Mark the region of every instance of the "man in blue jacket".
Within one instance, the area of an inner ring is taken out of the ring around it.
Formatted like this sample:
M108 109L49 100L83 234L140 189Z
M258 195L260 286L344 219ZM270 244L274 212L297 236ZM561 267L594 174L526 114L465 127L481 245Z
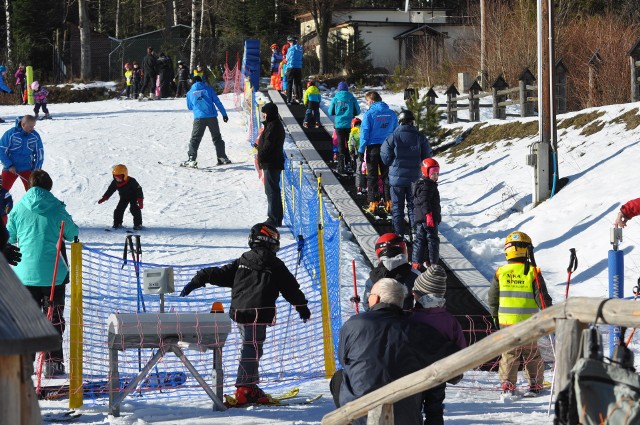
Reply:
M295 89L295 95L299 103L301 101L303 96L301 83L302 75L303 51L302 47L297 42L297 38L292 36L288 36L287 41L290 45L286 55L285 61L287 65L286 77L287 83L287 90L286 92L287 104L292 104L292 90Z
M17 178L21 178L26 192L29 188L28 180L33 170L41 168L44 160L44 152L42 140L38 132L34 130L36 123L36 118L30 114L16 119L15 126L4 133L0 141L0 161L3 165L2 176L2 187L9 191Z
M342 173L346 170L355 171L355 164L351 165L350 157L347 153L349 149L347 145L351 129L351 121L355 116L360 114L360 108L356 98L353 94L349 92L347 82L341 81L338 85L337 90L330 104L328 111L329 115L335 115L335 129L338 140L338 173Z
M53 183L49 174L42 170L34 170L29 179L31 187L15 206L9 217L7 228L9 235L9 243L14 244L18 243L22 256L21 260L13 270L43 311L47 313L54 272L58 240L62 221L64 221L63 239L71 242L79 233L79 229L66 209L64 204L50 192ZM63 244L60 257L58 259L53 301L53 310L52 323L60 335L60 344L65 327L64 314L66 284L69 280L66 262L66 252ZM45 377L64 375L62 345L60 349L45 354Z
M426 139L414 125L415 118L412 112L404 109L398 116L399 125L393 133L387 137L383 144L380 152L382 162L389 168L388 172L392 205L392 220L395 234L405 235L405 220L404 210L406 201L411 231L413 227L413 198L411 185L421 177L421 161L432 156L432 150Z
M189 145L188 153L189 159L180 164L184 167L197 168L197 157L198 149L206 128L210 131L216 152L218 165L227 164L231 163L225 152L225 143L221 137L217 116L218 116L218 109L222 115L224 123L228 122L228 117L225 109L223 105L212 87L202 82L200 75L193 78L194 83L187 94L187 106L189 110L193 111L194 119L192 133Z
M380 149L387 136L395 130L398 124L396 115L381 98L377 92L370 91L365 94L365 99L369 107L363 116L360 131L360 147L358 151L362 161L366 151L367 175L367 196L369 204L368 211L375 212L379 204L378 189L378 176L381 175L384 181L384 197L386 201L383 205L388 214L391 210L391 203L387 173L387 168L380 158Z
M369 295L370 310L353 316L346 321L340 330L339 343L339 361L343 365L342 378L338 399L341 406L398 379L423 368L457 351L457 347L432 327L411 321L401 308L408 291L403 285L394 279L384 278L375 283ZM423 425L421 408L422 394L420 392L394 403L394 423L405 425ZM366 424L366 416L353 420L351 424Z

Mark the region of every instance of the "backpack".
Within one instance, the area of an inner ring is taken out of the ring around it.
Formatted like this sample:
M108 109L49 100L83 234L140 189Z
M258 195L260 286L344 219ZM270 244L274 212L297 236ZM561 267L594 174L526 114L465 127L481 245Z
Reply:
M615 347L611 360L602 356L600 337L595 327L583 331L582 337L583 343L582 347L583 357L579 359L571 370L569 384L559 392L555 405L556 416L554 420L554 425L630 425L640 423L640 376L635 372L633 354L623 343ZM584 349L588 350L588 356L584 357Z

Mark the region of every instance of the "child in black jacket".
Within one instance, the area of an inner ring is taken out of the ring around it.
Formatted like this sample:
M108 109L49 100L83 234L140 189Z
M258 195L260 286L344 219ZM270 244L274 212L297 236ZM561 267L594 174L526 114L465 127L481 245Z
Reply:
M275 303L280 293L297 310L304 323L311 317L306 298L299 288L298 282L285 265L276 255L280 245L278 229L265 223L259 223L252 227L249 237L250 251L245 252L240 258L222 267L212 267L201 269L183 289L179 296L184 297L196 289L204 287L206 283L218 286L231 288L231 302L229 315L237 324L243 341L237 376L233 404L240 405L248 403L269 403L269 397L258 387L259 379L259 360L262 355L267 326L273 324L276 312Z
M104 194L98 202L100 204L108 200L117 190L119 194L120 199L113 213L113 229L117 229L122 228L124 211L129 204L130 210L134 220L134 230L142 230L142 218L141 209L143 209L143 195L142 188L134 178L129 176L126 165L118 164L112 169L113 180Z
M412 266L416 269L423 271L431 265L437 264L439 260L439 247L438 226L441 221L441 211L439 191L437 186L437 182L439 177L439 165L437 161L431 158L426 158L421 165L421 169L423 177L415 183L413 187L414 205L414 215L416 228L416 236L413 248L412 257ZM425 248L428 255L424 255Z

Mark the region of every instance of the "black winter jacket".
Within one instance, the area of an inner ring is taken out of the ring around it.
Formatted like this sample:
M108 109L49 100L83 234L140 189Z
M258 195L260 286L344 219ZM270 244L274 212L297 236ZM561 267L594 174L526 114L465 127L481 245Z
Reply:
M177 74L178 81L187 81L191 78L191 74L188 68L183 66L184 67L178 67Z
M415 183L413 187L414 203L414 219L416 224L425 223L427 214L432 213L433 220L436 225L440 224L441 220L441 213L440 198L437 183L427 178L423 177Z
M340 330L339 347L339 358L344 370L344 376L339 395L341 406L400 378L427 366L455 352L457 348L449 341L431 326L411 321L398 306L379 302L369 311L355 315L348 319ZM419 425L423 423L421 409L422 394L418 393L394 403L394 416L396 425ZM366 424L366 416L352 422L352 424Z
M284 170L284 155L283 148L285 137L285 133L283 125L279 118L277 113L267 114L264 124L264 128L258 140L257 153L258 158L258 163L261 169L274 170Z
M108 199L114 194L117 189L121 200L125 200L131 202L135 202L139 198L144 198L142 189L138 182L132 177L128 177L127 182L118 188L116 180L112 180L112 181L107 190L104 194L103 197Z
M143 65L142 68L145 75L150 75L148 76L155 77L157 74L157 58L152 54L148 54L144 57L143 61Z
M276 316L275 303L280 293L293 306L307 306L307 300L299 288L299 284L281 260L269 249L260 246L246 252L238 259L222 267L211 267L200 270L197 275L201 282L232 289L232 297L229 315L237 323L243 324L252 323L271 324Z
M368 297L374 284L379 280L383 278L392 278L403 284L407 289L408 293L402 309L409 310L413 308L413 297L411 293L418 274L414 271L409 263L405 263L391 270L387 269L381 261L370 273L369 278L366 282L363 299L363 306L365 310L369 310Z

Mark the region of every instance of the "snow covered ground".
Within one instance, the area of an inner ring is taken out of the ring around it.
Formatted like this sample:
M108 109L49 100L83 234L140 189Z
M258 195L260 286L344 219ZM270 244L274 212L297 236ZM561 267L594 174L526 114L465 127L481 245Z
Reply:
M36 127L45 144L45 169L53 176L53 193L67 204L68 209L81 229L80 240L115 256L121 255L123 234L103 231L110 226L115 199L101 205L96 204L110 182L112 165L123 162L143 187L145 195L143 245L145 262L188 265L233 259L246 249L247 232L252 224L266 219L266 202L262 186L257 178L246 137L243 113L235 108L232 95L221 97L229 113L229 123L220 125L232 165L216 168L213 146L207 133L200 147L198 161L201 167L213 166L211 173L181 169L174 165L186 159L192 119L183 99L146 102L112 100L100 102L49 105L54 120L38 122ZM640 157L640 145L636 131L625 131L624 124L614 124L590 136L580 136L581 129L560 130L560 177L570 177L570 184L538 208L531 208L532 169L524 164L531 139L502 141L486 151L479 147L469 156L452 159L442 155L440 188L443 208L442 232L488 279L503 260L502 247L505 236L515 229L529 233L536 247L536 256L555 302L563 300L569 249L577 248L579 267L572 277L571 296L608 296L607 259L610 228L621 203L640 195L637 191L639 172L633 159ZM205 396L187 399L156 402L149 397L124 401L121 418L108 417L106 405L84 406L78 424L317 424L333 406L325 379L302 385L300 395L325 394L320 401L304 406L234 409L223 413L211 411L211 401ZM448 388L445 417L448 424L504 424L537 425L553 422L547 414L548 396L509 404L499 403L494 377L478 372L468 374L459 386ZM629 297L640 270L639 240L640 220L632 220L624 233L625 275L627 282L624 295ZM343 231L342 257L343 286L350 287L351 259L356 259L361 286L368 274L362 254L347 230ZM0 116L8 120L0 129L8 129L14 117L31 112L29 106L0 106ZM626 104L601 108L606 114L599 119L605 122L640 104ZM66 401L41 401L43 415L65 411ZM382 93L383 99L397 110L403 105L402 94ZM16 202L25 191L18 183L11 191ZM283 231L283 244L293 243L292 236ZM131 217L125 214L125 225L132 226ZM348 300L351 291L346 289L344 299Z

